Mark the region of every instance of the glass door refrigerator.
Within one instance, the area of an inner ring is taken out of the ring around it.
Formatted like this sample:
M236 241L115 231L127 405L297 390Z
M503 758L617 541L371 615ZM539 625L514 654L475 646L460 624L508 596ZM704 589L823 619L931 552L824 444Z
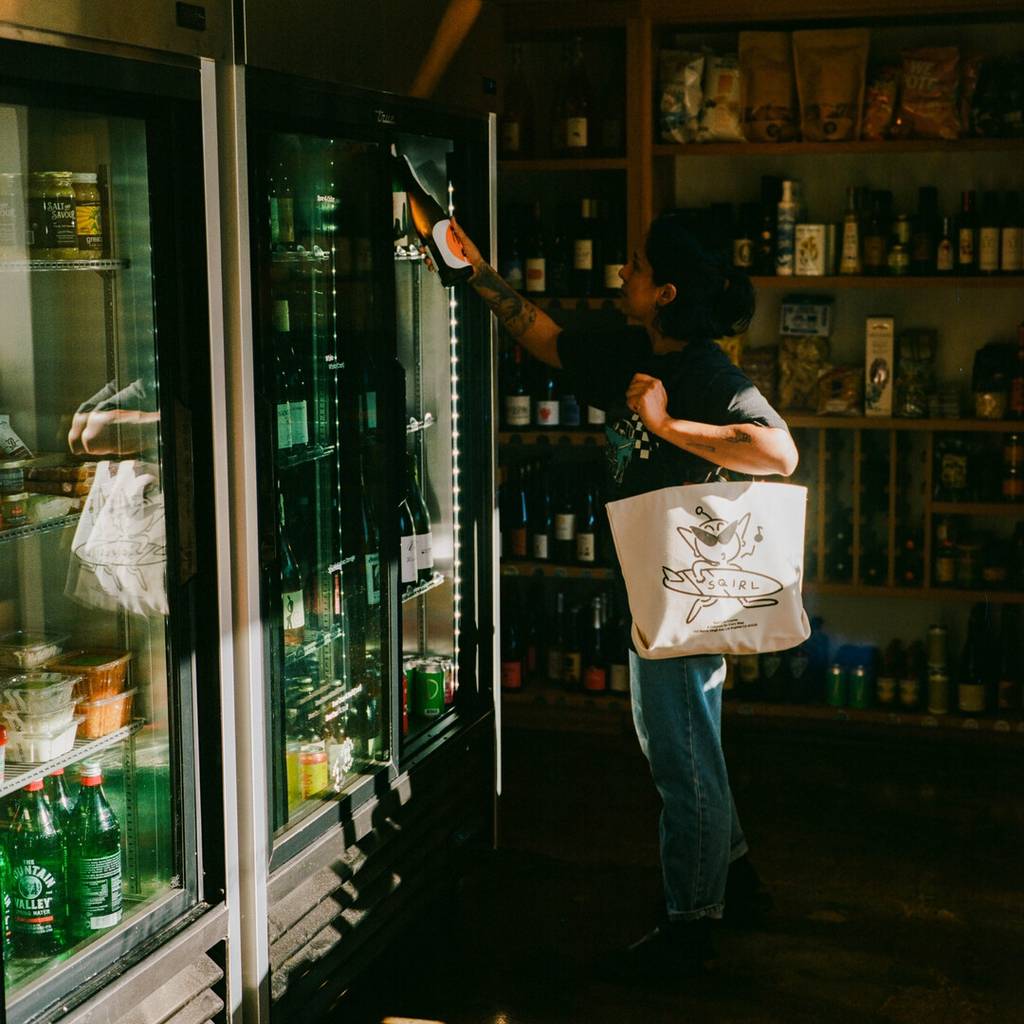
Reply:
M473 230L484 252L489 248L493 170L488 118L454 115L419 103L346 91L269 72L249 70L246 87L255 349L257 458L259 486L271 872L289 861L453 737L493 715L492 662L493 457L490 319L479 304L466 302L465 285L445 288L421 256L409 214L408 173ZM435 798L424 788L413 797L425 804ZM478 780L485 793L494 786L490 777Z
M218 718L216 661L205 653L217 641L212 540L198 508L209 507L212 483L192 447L209 446L208 339L198 67L187 69L7 41L0 42L0 724L0 886L3 896L5 998L0 1015L11 1021L54 1019L119 976L204 911L203 851L198 813L200 725ZM219 805L219 770L203 777L206 808ZM197 701L198 678L207 694Z

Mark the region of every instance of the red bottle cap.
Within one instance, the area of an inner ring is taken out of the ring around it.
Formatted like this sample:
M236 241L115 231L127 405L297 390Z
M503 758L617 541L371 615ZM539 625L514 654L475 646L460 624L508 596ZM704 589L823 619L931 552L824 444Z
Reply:
M0 725L0 746L6 745L7 741L7 731L5 726Z
M38 791L43 789L43 780L33 780L26 785L25 789L30 792Z
M49 773L49 777L63 776L65 770L61 767L53 770Z
M99 786L102 782L102 765L98 762L92 761L82 762L79 769L81 786Z

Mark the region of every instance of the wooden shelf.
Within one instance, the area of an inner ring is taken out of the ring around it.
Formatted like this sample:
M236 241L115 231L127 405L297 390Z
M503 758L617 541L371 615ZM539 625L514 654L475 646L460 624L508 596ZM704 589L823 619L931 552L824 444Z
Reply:
M790 428L815 429L916 431L921 432L987 432L1002 433L1024 430L1024 422L1015 420L941 419L926 419L850 416L818 416L810 414L782 412Z
M922 601L952 601L968 604L979 602L988 602L996 604L1024 604L1024 592L1012 590L967 590L955 588L928 587L875 586L860 584L805 580L802 593L826 596L883 599L910 599Z
M954 141L922 139L832 142L742 143L723 143L657 144L652 147L654 158L714 156L746 157L755 156L852 155L944 153L971 152L1024 151L1024 139L978 138L966 138Z
M1024 288L1024 274L996 274L969 276L918 276L914 275L894 276L868 276L854 275L832 276L751 276L755 287L764 290L896 290L903 289Z
M581 428L577 429L535 429L498 432L498 445L508 445L521 444L526 445L543 444L593 446L605 443L605 435L601 428Z
M515 160L499 160L498 171L512 173L535 172L561 172L626 171L627 161L625 157L589 157L587 158L546 158Z
M932 501L932 512L936 514L961 515L972 515L990 517L1024 518L1024 504L989 502L954 502Z

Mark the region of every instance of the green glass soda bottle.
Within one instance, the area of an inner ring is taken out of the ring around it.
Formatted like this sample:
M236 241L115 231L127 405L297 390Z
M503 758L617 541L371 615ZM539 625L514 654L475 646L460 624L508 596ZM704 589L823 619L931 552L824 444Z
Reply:
M36 780L25 786L25 794L19 806L10 847L12 948L15 955L25 957L40 957L56 955L66 947L66 860L65 841L44 793L43 780Z
M4 942L9 943L11 935L11 884L10 864L5 841L0 839L0 927Z
M122 919L122 867L119 823L102 790L102 768L98 762L86 761L80 767L81 786L68 828L68 866L69 914L71 931L76 939L86 938L96 932L116 925Z
M44 779L44 792L53 812L57 826L61 831L65 831L69 822L74 806L74 802L71 797L67 787L63 768L57 768Z

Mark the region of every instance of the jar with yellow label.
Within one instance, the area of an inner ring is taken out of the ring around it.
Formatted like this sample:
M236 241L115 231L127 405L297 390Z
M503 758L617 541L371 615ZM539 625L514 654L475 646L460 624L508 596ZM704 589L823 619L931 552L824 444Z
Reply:
M72 183L75 199L75 218L78 255L80 259L101 259L104 251L104 243L101 194L98 185L96 173L77 172L72 175Z

